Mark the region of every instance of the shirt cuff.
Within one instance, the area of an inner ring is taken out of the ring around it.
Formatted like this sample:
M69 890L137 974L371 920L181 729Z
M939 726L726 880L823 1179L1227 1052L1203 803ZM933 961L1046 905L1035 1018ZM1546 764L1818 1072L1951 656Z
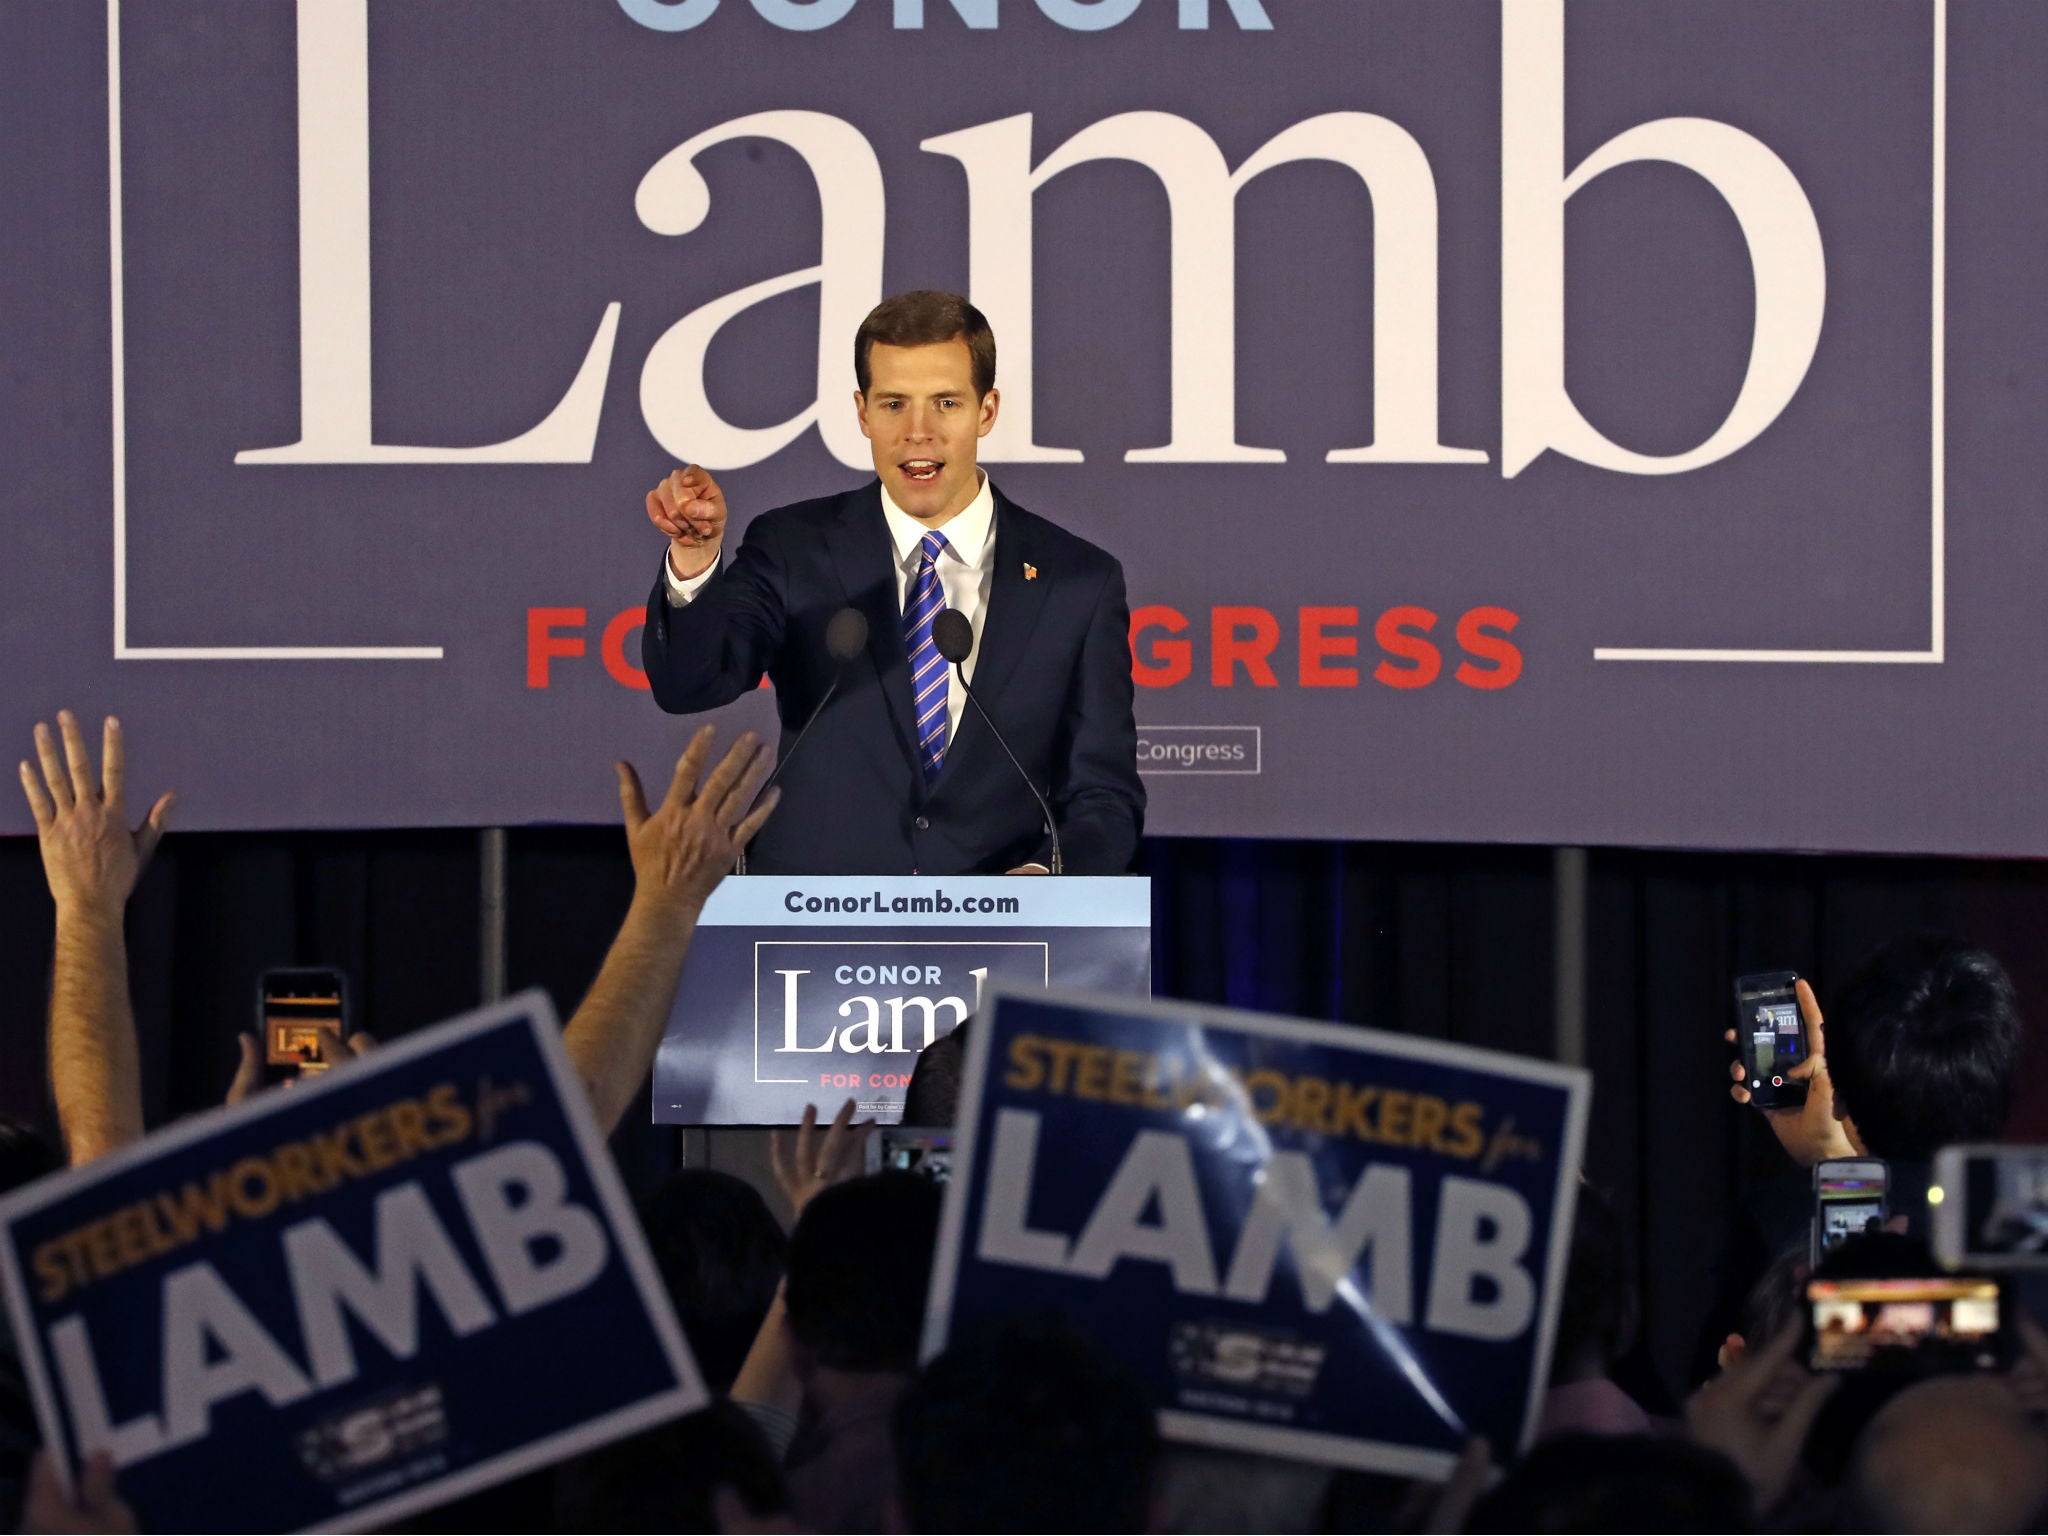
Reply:
M663 568L670 603L675 606L684 606L693 600L717 571L722 560L722 553L704 572L686 580L678 577L669 557L669 552L664 551Z

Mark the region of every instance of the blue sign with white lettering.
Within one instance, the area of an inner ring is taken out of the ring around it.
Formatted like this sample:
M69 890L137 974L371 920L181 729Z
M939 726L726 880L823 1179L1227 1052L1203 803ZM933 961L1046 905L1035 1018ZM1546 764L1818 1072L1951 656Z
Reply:
M969 1040L961 1118L926 1324L927 1357L963 1326L1011 1312L1052 1307L1077 1321L1153 1386L1168 1436L1341 1466L1440 1475L1470 1437L1485 1437L1503 1459L1525 1445L1547 1377L1568 1248L1590 1079L1584 1071L1414 1038L1179 1003L998 990Z
M545 996L535 993L409 1038L296 1091L271 1093L154 1136L72 1174L33 1184L0 1205L0 1268L45 1438L66 1465L84 1450L108 1449L144 1530L369 1528L703 1405L708 1399L576 1080Z

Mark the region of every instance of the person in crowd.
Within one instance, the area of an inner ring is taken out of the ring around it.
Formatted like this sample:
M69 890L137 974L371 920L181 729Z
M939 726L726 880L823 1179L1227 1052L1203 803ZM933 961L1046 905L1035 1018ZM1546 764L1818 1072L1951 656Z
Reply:
M1538 1443L1474 1509L1464 1530L1479 1533L1576 1532L1744 1532L1758 1530L1748 1488L1735 1466L1719 1451L1685 1441L1643 1433L1619 1434L1571 1432Z
M1162 1448L1155 1505L1157 1528L1189 1536L1230 1532L1310 1532L1328 1529L1323 1520L1337 1475L1331 1468L1281 1457L1231 1450L1209 1445L1168 1445Z
M925 290L896 295L874 308L851 339L857 423L871 444L875 478L853 491L760 513L726 560L727 507L718 485L699 467L676 471L646 495L646 514L668 543L647 607L641 657L655 703L675 714L721 707L772 679L781 720L790 811L764 836L754 862L757 872L843 874L1046 872L1055 847L1032 783L1042 786L1073 873L1124 874L1138 851L1146 794L1138 772L1124 572L1112 555L1009 500L976 462L999 413L995 336L982 312L958 294ZM834 616L850 606L865 618L865 653L843 664L828 649ZM936 619L947 608L962 616L972 645L956 672L938 648L947 640ZM963 675L1000 728L1006 748L968 706ZM812 733L801 755L791 749L802 729Z
M1796 984L1810 1055L1789 1075L1808 1084L1803 1106L1765 1112L1770 1127L1794 1162L1806 1169L1828 1158L1871 1156L1891 1164L1891 1204L1917 1232L1924 1222L1927 1168L1936 1149L1949 1143L1997 1139L2007 1120L2023 1030L2013 985L1997 958L1950 936L1927 934L1895 939L1868 958L1843 987L1831 1022L1824 1022L1815 994L1804 979ZM1748 1103L1749 1093L1739 1083L1730 1090L1737 1103Z
M740 1498L745 1513L758 1517L781 1514L788 1506L781 1468L752 1420L733 1404L721 1402L573 1460L562 1467L556 1485L554 1529L563 1532L710 1532L727 1528L717 1509L720 1489Z
M1633 1342L1638 1310L1633 1277L1621 1224L1610 1202L1594 1185L1581 1179L1550 1375L1538 1427L1539 1440L1576 1432L1621 1435L1646 1434L1654 1427L1648 1414L1613 1378L1614 1368Z
M1811 1373L1794 1355L1804 1335L1803 1320L1795 1318L1772 1336L1747 1350L1718 1376L1698 1389L1685 1406L1686 1435L1697 1445L1722 1454L1748 1484L1754 1510L1765 1517L1787 1499L1800 1472L1803 1447L1817 1419L1840 1385L1839 1378Z
M140 1138L145 1130L137 1045L122 924L126 903L164 833L175 796L166 792L136 828L127 825L125 745L118 719L106 718L98 773L75 715L60 711L57 734L39 722L33 733L40 768L19 765L57 915L49 1023L50 1076L69 1163L80 1165ZM634 881L633 901L595 981L564 1030L564 1043L604 1133L614 1130L648 1076L704 903L776 808L779 789L757 798L773 761L754 733L743 733L707 776L715 731L707 725L694 734L661 801L650 810L636 770L624 761L615 764ZM246 1036L230 1102L246 1097L261 1081L260 1045ZM345 1043L330 1035L323 1047L338 1065L375 1045L366 1035Z
M36 827L45 875L57 912L48 1027L48 1068L68 1162L79 1166L139 1138L144 1133L139 1058L128 984L123 922L127 901L164 834L176 796L164 793L133 829L128 823L125 746L119 721L110 715L103 723L101 765L96 773L77 717L67 710L59 713L57 731L38 721L33 734L38 767L22 761L19 774Z
M1806 1251L1792 1250L1778 1256L1752 1288L1742 1307L1739 1330L1728 1334L1717 1349L1716 1369L1724 1370L1742 1357L1751 1341L1774 1338L1786 1326L1802 1315L1805 1285L1811 1273Z
M1793 1164L1791 1173L1756 1180L1744 1194L1720 1271L1717 1293L1695 1349L1695 1370L1703 1373L1738 1323L1743 1300L1780 1255L1807 1248L1812 1206L1810 1169L1828 1158L1876 1157L1889 1164L1888 1199L1895 1226L1925 1236L1932 1153L1949 1142L1997 1140L2006 1125L2022 1042L2022 1025L2013 984L1996 958L1951 936L1926 934L1901 937L1879 948L1850 976L1827 1020L1808 981L1796 983L1809 1056L1788 1075L1807 1084L1804 1104L1764 1112L1764 1119ZM1737 1103L1749 1103L1750 1094L1738 1081L1729 1090ZM1742 1077L1740 1060L1731 1065L1731 1077Z
M1158 1529L1156 1495L1161 1442L1145 1389L1108 1360L1091 1340L1058 1315L1029 1314L992 1321L967 1330L927 1366L896 1411L896 1447L900 1492L895 1529L917 1532L1137 1532Z
M1855 1442L1838 1526L1845 1531L1894 1532L2010 1532L2038 1530L2048 1510L2048 1440L2028 1418L2006 1384L1994 1375L1937 1376L1905 1387L1879 1408Z
M895 1482L891 1418L915 1371L940 1204L938 1185L914 1174L890 1172L821 1187L806 1201L791 1238L783 1299L770 1315L733 1391L735 1399L786 1410L793 1384L800 1402L785 1458L792 1514L801 1529L846 1532L886 1531Z
M778 1293L786 1265L789 1239L759 1193L743 1180L716 1170L683 1168L636 1205L649 1246L707 1386L719 1395L729 1391Z

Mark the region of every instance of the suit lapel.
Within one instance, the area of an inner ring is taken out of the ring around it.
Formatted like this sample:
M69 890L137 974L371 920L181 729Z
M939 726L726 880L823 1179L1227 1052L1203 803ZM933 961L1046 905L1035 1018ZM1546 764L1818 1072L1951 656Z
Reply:
M848 496L846 509L829 534L832 567L841 579L846 602L862 612L869 624L867 649L904 748L915 762L912 704L908 662L903 640L894 551L881 506L879 481Z
M999 718L998 700L1029 646L1055 573L1035 572L1035 551L1027 516L997 492L994 565L972 682L985 705Z

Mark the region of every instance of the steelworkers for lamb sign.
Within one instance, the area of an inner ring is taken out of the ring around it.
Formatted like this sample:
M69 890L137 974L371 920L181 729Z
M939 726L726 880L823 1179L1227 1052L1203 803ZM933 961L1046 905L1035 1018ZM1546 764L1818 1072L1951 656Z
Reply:
M2016 309L2045 192L2032 155L2048 114L2019 62L2048 47L2048 15L1915 3L1623 0L448 0L429 6L326 0L228 11L192 0L8 12L8 55L36 62L1 110L17 114L12 284L38 301L9 312L10 481L30 518L0 583L23 659L14 712L108 705L205 826L606 819L612 756L664 756L678 734L643 695L634 629L660 554L641 497L676 462L717 469L738 519L866 473L850 403L852 329L883 293L921 284L966 288L997 327L1003 407L985 457L1004 490L1118 553L1129 572L1142 756L1159 831L2048 852L2025 772L2048 751L2048 715L2010 708L2010 681L2048 662L2031 586L2048 546L2026 490L2043 478L2038 322ZM763 724L767 694L728 712Z

